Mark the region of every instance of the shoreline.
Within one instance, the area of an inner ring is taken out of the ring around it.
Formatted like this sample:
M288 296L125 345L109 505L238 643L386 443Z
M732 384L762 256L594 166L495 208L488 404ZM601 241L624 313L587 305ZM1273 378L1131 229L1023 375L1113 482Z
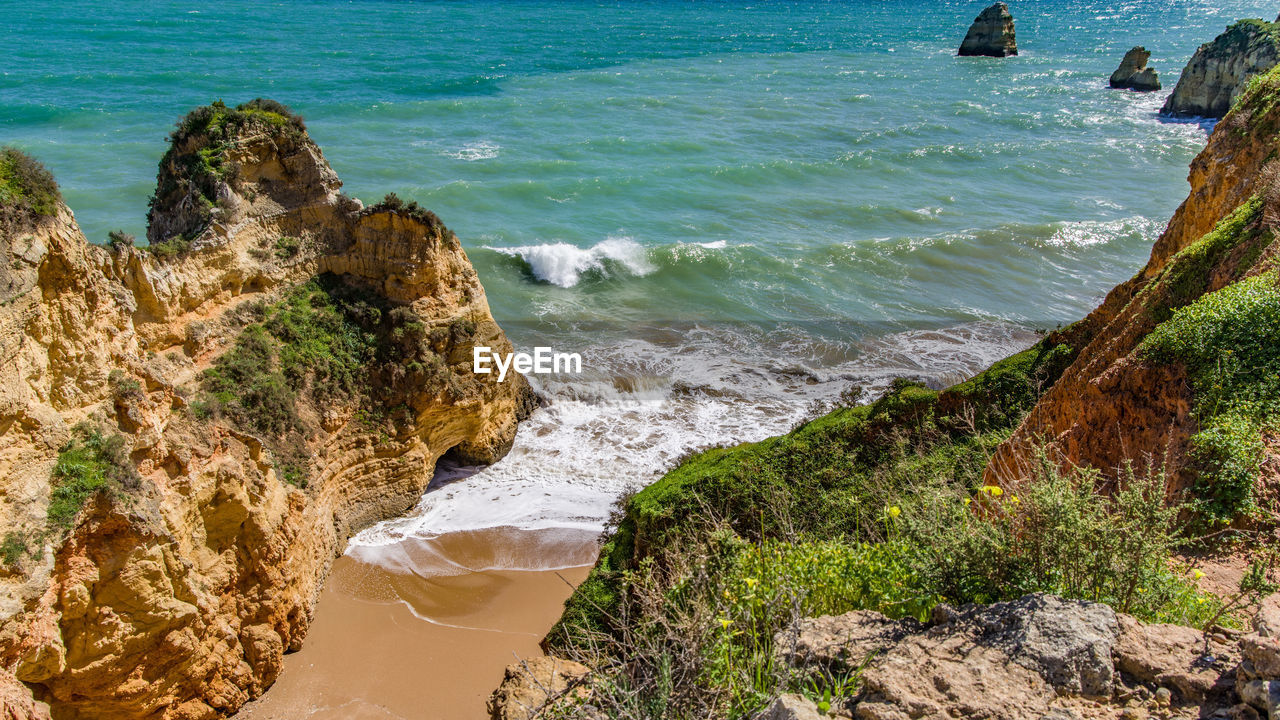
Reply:
M382 559L370 558L369 547L346 553L335 561L315 610L313 621L302 649L285 657L283 672L269 690L239 711L235 717L257 720L406 720L428 716L436 720L475 720L489 717L484 703L501 681L505 667L520 659L543 655L537 644L561 614L564 601L589 572L590 563L555 569L506 569L487 566L486 558L533 559L550 536L562 548L565 531L521 531L503 528L446 534L429 540L413 539L383 548ZM595 556L595 534L569 533L583 541L566 557Z

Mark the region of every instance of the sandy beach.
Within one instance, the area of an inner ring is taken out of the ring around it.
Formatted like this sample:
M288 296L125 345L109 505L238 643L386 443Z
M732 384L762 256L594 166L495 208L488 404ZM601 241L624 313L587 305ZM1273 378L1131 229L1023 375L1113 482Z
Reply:
M237 716L257 720L381 720L388 719L475 720L487 717L484 701L501 680L504 667L519 658L541 655L537 643L558 617L564 600L585 576L596 551L592 533L498 529L445 535L430 540L412 539L390 547L344 555L334 563L303 649L286 657L285 668L273 687L259 700L246 706ZM535 567L539 558L578 564L555 570L493 569L496 565Z

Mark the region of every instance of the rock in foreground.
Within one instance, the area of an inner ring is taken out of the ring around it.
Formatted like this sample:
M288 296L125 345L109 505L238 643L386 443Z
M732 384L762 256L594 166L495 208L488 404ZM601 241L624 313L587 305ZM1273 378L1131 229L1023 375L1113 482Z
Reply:
M1247 635L1238 643L1211 643L1209 656L1203 655L1203 634L1188 627L1144 623L1101 604L1068 600L1045 594L1032 594L1015 601L984 606L938 607L928 626L912 620L893 621L868 610L802 620L794 632L774 638L783 662L800 672L822 676L854 670L866 663L851 711L860 720L967 717L1015 720L1030 718L1114 718L1123 710L1136 718L1148 711L1210 717L1215 713L1242 712L1246 703L1267 716L1270 688L1279 687L1280 643L1264 635Z
M1002 1L985 9L973 22L958 52L958 56L978 56L1001 57L1017 55L1014 21L1007 5Z
M1112 75L1109 82L1111 88L1120 89L1128 89L1143 92L1157 91L1162 87L1159 81L1157 71L1146 66L1151 53L1141 46L1136 46L1127 52L1118 68Z
M1231 108L1233 101L1244 90L1250 79L1275 67L1280 60L1280 24L1256 19L1239 20L1211 42L1201 46L1185 67L1173 92L1162 107L1162 115L1223 118Z

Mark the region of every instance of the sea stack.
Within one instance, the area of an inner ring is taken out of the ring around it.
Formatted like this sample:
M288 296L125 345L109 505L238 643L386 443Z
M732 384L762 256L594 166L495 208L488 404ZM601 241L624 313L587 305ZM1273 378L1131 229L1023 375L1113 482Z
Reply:
M1250 79L1275 67L1280 60L1280 22L1269 22L1259 19L1239 20L1211 42L1200 46L1183 71L1173 92L1162 107L1161 114L1172 116L1197 116L1209 118L1221 118L1229 111L1235 98L1242 93Z
M978 56L1001 57L1017 55L1014 20L1005 2L998 2L987 8L975 18L958 52L958 56Z
M1127 52L1118 68L1112 75L1110 79L1110 87L1118 89L1128 89L1141 92L1147 92L1161 90L1161 85L1156 71L1146 66L1151 54L1142 46L1136 46Z

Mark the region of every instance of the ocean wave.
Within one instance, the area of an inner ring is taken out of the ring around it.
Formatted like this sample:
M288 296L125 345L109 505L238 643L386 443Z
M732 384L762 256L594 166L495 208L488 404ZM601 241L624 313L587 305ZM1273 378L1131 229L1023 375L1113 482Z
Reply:
M445 151L442 154L450 158L470 162L492 159L498 157L501 149L500 145L486 141L465 144L461 149Z
M520 425L513 448L503 460L457 481L436 483L409 515L377 524L353 536L347 552L397 571L429 565L439 574L477 568L528 568L528 558L451 559L456 565L443 562L430 552L449 535L500 528L522 531L599 532L617 498L652 482L690 450L757 440L785 432L816 407L831 403L852 381L864 386L874 398L895 376L916 376L937 387L952 383L1032 343L1035 335L1017 326L987 322L935 329L898 331L855 342L826 340L797 327L769 329L735 326L688 327L677 332L635 330L634 337L604 342L582 350L588 375L529 377L547 404Z
M548 243L507 248L486 246L490 250L521 259L536 279L565 288L574 287L585 275L593 273L607 277L620 270L628 275L643 276L652 272L657 268L649 261L645 248L629 237L611 237L589 248L581 248L565 242Z

